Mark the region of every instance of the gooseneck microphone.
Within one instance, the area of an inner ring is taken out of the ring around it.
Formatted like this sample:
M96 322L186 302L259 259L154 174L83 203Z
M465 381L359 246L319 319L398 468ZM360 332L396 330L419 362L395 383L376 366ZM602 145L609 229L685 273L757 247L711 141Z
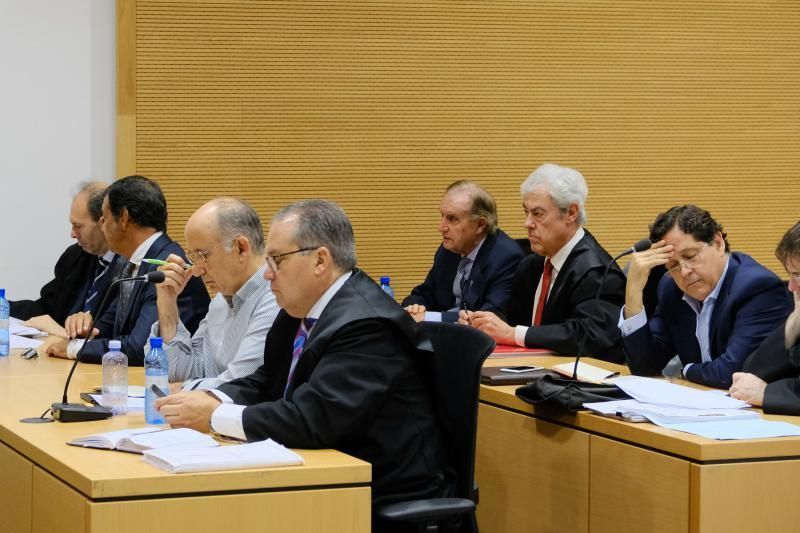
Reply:
M112 416L111 410L101 406L90 406L80 403L68 403L68 388L77 365L87 344L92 338L92 334L96 320L103 312L109 297L115 287L124 282L133 282L160 283L165 280L165 272L156 270L140 276L119 279L112 282L105 294L92 319L89 329L89 335L76 354L75 360L67 377L62 397L62 402L51 404L52 419L46 419L42 417L21 419L21 421L30 423L57 420L63 422L76 422L105 419Z
M635 243L633 246L616 256L608 263L600 280L594 301L598 302L600 298L605 281L612 265L619 259L630 254L647 250L653 245L649 238L644 238ZM578 364L582 353L585 349L585 344L588 333L583 327L579 333L579 348L574 367L573 374L573 379L577 380Z

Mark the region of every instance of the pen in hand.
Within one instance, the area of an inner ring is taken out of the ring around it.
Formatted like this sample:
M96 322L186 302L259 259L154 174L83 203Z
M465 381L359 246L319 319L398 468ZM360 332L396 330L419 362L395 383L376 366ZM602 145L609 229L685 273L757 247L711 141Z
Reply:
M163 260L157 259L146 258L141 261L146 263L151 264L158 266L162 266L167 264L168 262ZM192 269L193 265L188 262L183 265L184 270Z
M468 325L471 326L471 315L469 310L465 301L462 300L462 309L464 312L466 316Z

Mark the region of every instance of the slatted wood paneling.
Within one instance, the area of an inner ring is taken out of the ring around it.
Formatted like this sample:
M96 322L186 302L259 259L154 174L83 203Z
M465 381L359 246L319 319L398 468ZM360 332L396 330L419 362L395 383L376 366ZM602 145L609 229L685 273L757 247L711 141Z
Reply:
M400 298L425 276L437 244L438 201L445 185L458 178L473 178L485 184L498 198L501 226L514 236L523 236L518 185L541 162L551 161L579 168L589 180L589 227L612 253L640 239L656 213L676 203L695 202L709 209L727 228L733 248L748 252L782 274L771 252L783 231L798 218L800 191L800 45L800 2L786 1L607 0L387 1L378 0L282 1L119 0L119 175L139 172L160 180L170 204L170 232L179 239L188 215L203 202L221 193L249 198L267 222L277 208L300 198L325 197L341 203L355 223L360 263L370 275L391 274Z

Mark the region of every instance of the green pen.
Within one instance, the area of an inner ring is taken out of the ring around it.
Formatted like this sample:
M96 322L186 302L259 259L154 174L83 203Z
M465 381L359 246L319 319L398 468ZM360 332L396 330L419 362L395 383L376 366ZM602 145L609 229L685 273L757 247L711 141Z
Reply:
M146 259L141 260L146 263L155 265L160 266L167 264L167 261L162 260L158 259L144 258ZM187 270L193 267L193 265L189 263L186 263L183 268Z

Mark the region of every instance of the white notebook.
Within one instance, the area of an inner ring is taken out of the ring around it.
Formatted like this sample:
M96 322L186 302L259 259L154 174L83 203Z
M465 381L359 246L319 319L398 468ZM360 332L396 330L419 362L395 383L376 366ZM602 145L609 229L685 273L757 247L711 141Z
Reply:
M270 439L266 440L252 443L224 446L216 448L200 448L190 449L182 448L162 449L145 451L143 455L143 461L171 473L183 473L269 467L303 465L304 461L301 456Z
M578 381L600 384L605 382L605 380L619 376L619 373L611 371L585 363L579 362L577 365L577 377ZM572 377L575 369L575 361L558 364L553 366L551 370L568 377Z
M106 449L114 449L141 454L144 450L178 448L182 450L200 448L216 447L220 444L210 436L188 428L183 428L166 430L156 427L147 427L95 434L76 438L66 443L70 445Z

